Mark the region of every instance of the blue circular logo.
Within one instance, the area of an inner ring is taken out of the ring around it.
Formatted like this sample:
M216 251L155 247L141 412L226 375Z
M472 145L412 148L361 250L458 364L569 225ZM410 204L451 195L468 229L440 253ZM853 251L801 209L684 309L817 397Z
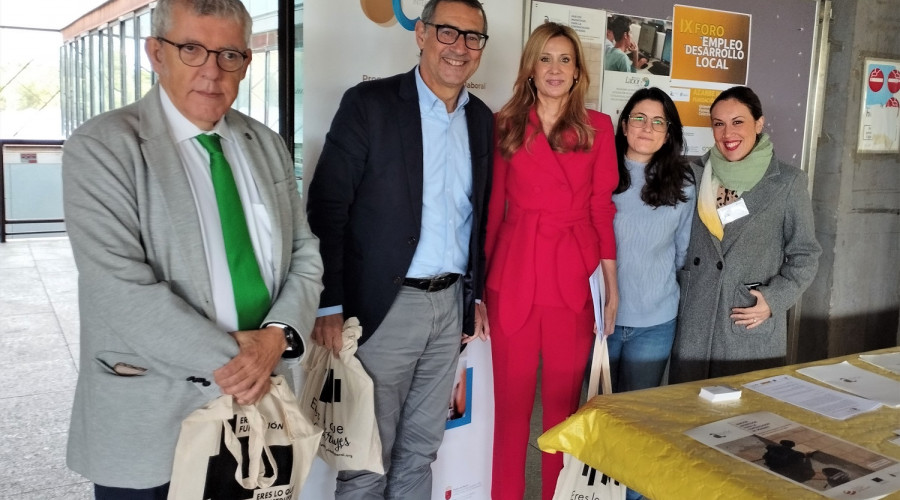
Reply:
M409 31L414 31L415 25L419 18L417 17L414 19L410 19L404 14L401 3L401 0L392 0L392 3L395 16L399 23L402 27Z

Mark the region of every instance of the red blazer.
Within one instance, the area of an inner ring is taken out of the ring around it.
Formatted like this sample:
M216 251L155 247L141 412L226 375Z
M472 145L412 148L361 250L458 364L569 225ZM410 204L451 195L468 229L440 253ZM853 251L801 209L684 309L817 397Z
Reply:
M487 287L498 293L500 304L486 304L497 308L502 328L510 332L520 329L534 304L568 307L574 311L581 311L587 306L590 294L588 278L602 259L616 259L613 223L615 208L611 196L618 183L613 127L608 115L588 110L591 125L596 131L590 152L554 153L542 131L536 112L531 109L526 137L533 137L507 161L495 147L493 180L486 227Z

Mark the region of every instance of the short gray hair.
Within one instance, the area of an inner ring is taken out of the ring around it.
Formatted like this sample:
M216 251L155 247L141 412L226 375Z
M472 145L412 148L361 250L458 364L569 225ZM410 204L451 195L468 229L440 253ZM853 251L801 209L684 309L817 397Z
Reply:
M487 35L488 27L487 17L481 2L477 0L429 0L424 7L419 19L424 23L432 23L434 18L434 14L438 4L443 3L461 3L467 6L480 11L483 19L483 27L482 34Z
M171 29L173 22L173 9L175 5L182 5L193 11L196 15L217 17L236 20L243 26L244 41L249 45L252 27L252 18L243 3L239 0L158 0L157 5L152 14L152 20L151 35L157 37L166 35Z

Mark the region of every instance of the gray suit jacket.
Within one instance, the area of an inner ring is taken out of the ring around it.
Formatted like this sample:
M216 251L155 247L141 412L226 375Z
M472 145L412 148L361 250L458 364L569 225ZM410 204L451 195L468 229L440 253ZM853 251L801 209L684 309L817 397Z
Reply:
M63 159L64 202L67 227L79 273L79 297L81 328L80 367L69 436L68 466L98 484L136 489L157 486L169 482L175 445L183 418L219 393L211 374L238 353L238 346L229 334L218 329L198 216L192 191L160 104L160 89L156 87L134 104L101 115L80 126L65 144ZM322 265L316 237L311 233L297 189L290 157L280 137L263 125L231 109L225 117L252 165L254 178L270 218L276 282L272 305L265 321L290 324L306 338L311 330L321 290ZM122 376L113 370L118 362L148 369L142 376ZM188 381L189 377L209 381L211 385Z
M677 331L671 359L669 382L676 383L734 374L783 364L786 352L787 312L815 277L821 248L815 237L813 216L805 172L773 158L766 172L757 185L741 196L750 214L726 225L722 242L713 236L699 218L695 208L691 237L685 262L677 274L681 292ZM773 316L750 331L730 318L732 307L751 307L757 302L744 284L761 283L759 289L771 309ZM699 184L708 154L692 166Z

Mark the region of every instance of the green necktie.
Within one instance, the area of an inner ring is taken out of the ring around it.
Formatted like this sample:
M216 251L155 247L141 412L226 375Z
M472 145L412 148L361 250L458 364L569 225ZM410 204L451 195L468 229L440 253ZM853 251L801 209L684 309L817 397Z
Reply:
M202 134L195 137L210 155L211 174L217 202L237 313L239 330L258 329L270 306L270 296L260 272L252 244L240 198L231 169L223 153L219 135Z

